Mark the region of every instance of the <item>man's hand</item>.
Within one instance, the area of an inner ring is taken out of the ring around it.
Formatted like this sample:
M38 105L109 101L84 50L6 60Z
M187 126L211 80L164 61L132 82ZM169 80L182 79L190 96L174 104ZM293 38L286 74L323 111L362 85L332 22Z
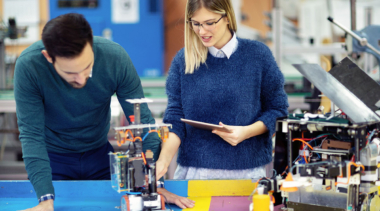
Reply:
M48 199L50 200L43 201L39 203L40 204L35 207L24 210L22 211L54 211L54 200L52 199Z
M245 127L243 126L232 126L224 125L224 124L220 122L219 125L223 126L231 131L230 133L217 130L214 130L211 132L219 136L224 140L233 146L235 146L245 140L247 135L246 134Z
M168 169L168 167L170 163L171 162L167 163L169 162L162 160L164 159L158 159L156 163L156 180L158 180L165 175Z
M167 201L165 202L175 204L179 207L183 209L187 208L191 208L194 207L195 201L193 201L185 197L182 197L172 193L168 191L164 188L158 188L157 191L158 192L165 196L165 197Z

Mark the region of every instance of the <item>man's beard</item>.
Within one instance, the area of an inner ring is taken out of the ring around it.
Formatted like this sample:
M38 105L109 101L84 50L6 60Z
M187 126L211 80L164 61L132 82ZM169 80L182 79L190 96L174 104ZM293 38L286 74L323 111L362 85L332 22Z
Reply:
M89 78L90 77L87 77L85 83L82 85L76 82L71 82L69 83L72 87L76 89L80 89L84 87L86 85Z

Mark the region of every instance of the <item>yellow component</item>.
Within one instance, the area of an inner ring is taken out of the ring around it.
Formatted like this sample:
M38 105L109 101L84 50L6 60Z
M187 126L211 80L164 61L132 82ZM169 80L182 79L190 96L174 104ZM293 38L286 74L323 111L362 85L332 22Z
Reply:
M286 187L286 188L282 186L280 188L281 191L291 192L295 192L299 189L296 187ZM285 182L292 182L294 181L292 175L292 173L288 173L287 177L285 178Z
M253 210L256 211L269 211L270 202L270 198L269 195L265 194L259 195L258 194L253 196Z
M194 201L195 201L195 206L192 208L188 208L182 210L184 211L188 211L192 210L201 211L209 211L211 201L211 197L186 197L188 198Z
M117 141L121 142L122 141L124 140L125 136L124 132L122 131L117 131L116 133L116 137Z
M377 166L377 168L380 168L380 162Z
M201 197L206 196L249 196L256 187L256 183L252 182L252 180L188 180L188 196L190 197L197 196Z
M145 155L147 159L152 158L153 158L154 154L151 150L148 149L145 154Z
M162 127L159 133L160 137L164 143L165 143L168 138L169 134L169 130L168 127Z

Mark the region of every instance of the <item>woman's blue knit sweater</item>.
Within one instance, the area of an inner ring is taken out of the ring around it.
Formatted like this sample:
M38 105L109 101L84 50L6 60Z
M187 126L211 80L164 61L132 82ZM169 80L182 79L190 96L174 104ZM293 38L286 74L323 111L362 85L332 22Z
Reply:
M168 99L168 106L165 113L164 122L173 124L171 131L178 135L181 140L177 162L183 166L187 166L217 169L227 169L231 170L252 168L268 164L272 159L272 144L271 137L275 130L276 118L287 115L287 96L283 89L284 79L268 47L260 42L238 38L239 45L235 53L229 58L216 58L209 54L205 64L203 64L191 74L185 74L185 68L184 49L180 50L173 60L166 83ZM262 120L269 132L247 139L236 146L232 146L221 138L210 131L195 128L180 121L183 118L216 124L223 123L227 125L246 126Z

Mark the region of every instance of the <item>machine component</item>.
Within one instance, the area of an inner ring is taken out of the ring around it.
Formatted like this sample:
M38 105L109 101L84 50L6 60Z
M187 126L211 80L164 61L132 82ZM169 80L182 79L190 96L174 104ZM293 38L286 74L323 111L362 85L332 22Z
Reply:
M376 111L380 106L380 85L375 81L366 73L359 68L356 64L349 59L345 58L328 72L333 76L351 92L358 98L369 108L373 111Z
M375 25L368 26L361 31L352 31L348 29L339 23L335 21L332 17L328 17L328 20L343 30L348 34L356 40L346 39L350 41L347 42L351 42L353 43L348 43L347 47L352 45L352 49L347 49L351 52L365 52L373 54L378 60L378 61L380 65L380 55L379 40L378 35L380 32L380 26L373 26Z
M291 114L286 117L278 119L276 123L276 140L274 164L275 171L282 174L280 178L271 179L281 186L277 191L277 195L281 192L281 196L288 199L282 201L288 210L296 211L311 210L327 210L342 211L346 210L361 211L379 211L380 163L380 124L379 117L373 110L377 109L376 102L380 100L380 96L369 89L373 87L376 91L378 85L372 87L372 79L368 77L365 82L360 79L350 80L345 76L351 74L352 68L355 72L362 71L347 58L335 67L336 72L331 74L326 72L320 67L316 65L295 65L297 69L338 106L341 111L334 114ZM362 96L363 89L373 93L372 97ZM360 88L364 85L370 87Z
M151 100L143 98L145 99L138 99L128 100L126 101L134 105L134 115L129 117L131 121L129 126L114 128L116 133L115 135L119 146L128 142L129 146L129 150L126 152L121 152L109 153L110 158L111 178L111 182L112 188L119 192L125 192L126 194L121 199L121 205L122 211L140 211L161 210L165 210L165 205L164 198L157 192L156 177L156 167L153 158L153 151L147 150L145 154L142 150L142 143L149 134L153 132L157 132L163 141L167 139L170 124L157 124L153 125L147 124L142 124L140 120L140 104L143 103L152 102ZM144 129L150 129L146 131L143 137ZM134 145L131 150L130 145Z
M294 64L293 66L300 72L318 88L322 92L332 101L348 115L354 123L366 122L375 121L380 121L380 117L367 106L362 100L348 89L339 81L329 73L324 70L323 68L318 65L314 64ZM343 61L348 62L353 66L357 66L347 58ZM360 84L360 86L366 86L367 82L363 84ZM341 66L342 69L346 66Z
M2 24L0 24L0 90L6 89L10 89L7 85L7 76L6 72L5 55L5 41L4 43L5 38L9 37L11 39L17 39L21 37L25 37L25 34L27 30L27 26L17 26L15 18L9 18L8 22L10 26L6 26Z
M273 211L273 203L271 203L270 198L271 197L267 194L269 193L264 193L264 190L265 186L261 185L257 187L258 194L254 195L252 200L253 202L254 203L250 204L250 211L269 211L267 210Z

